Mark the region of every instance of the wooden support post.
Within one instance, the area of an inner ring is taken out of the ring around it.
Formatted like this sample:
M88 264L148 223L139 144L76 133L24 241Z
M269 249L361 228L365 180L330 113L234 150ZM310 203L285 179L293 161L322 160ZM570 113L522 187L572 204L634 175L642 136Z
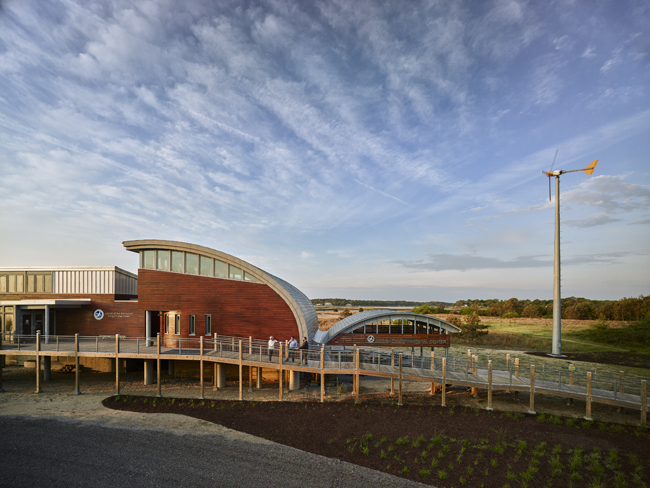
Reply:
M203 359L204 351L204 337L200 335L200 395L199 399L203 400L204 398L204 363Z
M218 390L218 384L217 379L218 369L216 361L213 366L213 390ZM216 358L217 346L217 335L216 332L213 336L214 344L214 355Z
M442 375L441 396L441 406L444 407L446 406L446 357L443 357L442 362Z
M356 402L359 402L360 386L360 351L358 348L356 351L356 359L355 357L356 369L355 375L356 381Z
M624 394L624 375L625 377L624 371L620 371L619 376L619 392L621 395ZM620 406L622 407L619 407L619 411L620 413L624 413L624 407Z
M239 379L239 400L242 401L243 399L243 376L242 353L242 342L243 341L239 340L238 345L238 357Z
M320 373L321 379L320 377L321 383L321 403L324 403L325 387L324 362L324 345L321 346L320 357Z
M493 368L491 359L488 362L488 403L487 410L493 410L492 405L492 377L493 373L492 368Z
M391 350L391 366L394 367L395 365L395 360L394 358L395 350L393 347ZM391 377L391 389L390 394L393 395L394 395L394 377Z
M519 376L519 358L515 358L515 376L518 380ZM518 402L519 398L519 392L517 389L514 394L514 397Z
M280 341L279 346L279 367L278 371L279 385L279 401L283 401L283 386L282 377L283 369L282 371L283 357L283 345Z
M535 384L535 366L531 364L530 381L530 402L529 411L528 413L535 415L536 413L534 409Z
M157 335L157 397L162 397L161 390L161 358L160 360L161 352L161 341L160 332Z
M506 367L509 371L510 365L510 354L508 354L510 353L506 354Z
M591 416L592 389L591 380L592 382L592 373L587 371L587 376L586 399L586 412L585 419L590 421L593 420Z
M253 356L252 355L252 336L249 336L249 355Z
M403 360L403 355L400 351L399 356L399 368L398 389L398 405L402 406L402 387L403 363L402 358Z
M78 357L79 351L79 334L75 332L75 388L74 395L80 395L80 372L79 355Z
M248 392L253 392L253 367L249 365L249 387Z
M647 384L646 380L641 380L641 396L640 400L641 404L641 415L640 422L641 426L646 426L647 420Z
M35 359L36 373L36 389L35 393L41 393L42 391L40 387L40 332L36 332L36 355Z
M353 346L353 362L355 366L355 370L356 368L357 348L356 344L355 343ZM356 381L357 379L356 374L353 374L353 394L357 394L357 385Z
M119 395L120 393L119 369L119 334L116 334L115 339L115 359L116 381L116 391L115 396Z
M569 385L572 386L574 385L574 366L575 365L571 364L569 366L570 370L569 379ZM570 396L568 404L570 406L574 406L574 401Z
M434 358L435 360L435 352L433 349L431 352L431 370L434 371L435 369ZM430 394L433 395L435 394L435 382L432 382L431 385L431 390Z

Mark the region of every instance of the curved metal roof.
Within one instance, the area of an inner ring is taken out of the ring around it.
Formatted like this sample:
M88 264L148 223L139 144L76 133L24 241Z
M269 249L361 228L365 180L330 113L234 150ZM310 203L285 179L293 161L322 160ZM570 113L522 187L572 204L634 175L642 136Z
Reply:
M293 313L297 323L301 337L307 336L311 343L318 330L318 321L317 314L310 300L297 288L285 281L253 265L226 253L202 246L183 242L162 240L136 240L123 242L124 247L129 251L136 252L155 249L181 251L195 253L216 259L226 263L234 265L251 274L262 283L270 287L283 298Z
M355 329L360 326L382 320L406 319L413 320L435 325L452 333L459 333L461 329L450 323L432 316L408 312L385 310L370 310L354 314L339 321L326 331L318 330L314 338L316 342L323 344L327 343L338 335Z

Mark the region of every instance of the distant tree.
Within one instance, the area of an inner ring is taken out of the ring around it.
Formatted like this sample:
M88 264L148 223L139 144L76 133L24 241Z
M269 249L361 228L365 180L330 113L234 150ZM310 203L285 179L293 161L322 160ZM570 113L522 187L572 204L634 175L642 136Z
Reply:
M364 310L361 306L358 310L358 312L363 312Z
M438 310L434 307L428 304L424 304L414 308L412 310L413 313L425 314L429 314L429 315L438 313Z
M466 316L464 324L460 325L461 329L461 333L459 335L460 338L465 340L469 342L473 342L480 337L488 333L486 325L482 324L479 315L475 312L470 315Z
M347 307L339 314L339 317L341 320L352 315L352 314Z
M525 317L531 318L535 318L539 316L539 310L538 306L537 306L532 303L528 303L524 308L521 314Z

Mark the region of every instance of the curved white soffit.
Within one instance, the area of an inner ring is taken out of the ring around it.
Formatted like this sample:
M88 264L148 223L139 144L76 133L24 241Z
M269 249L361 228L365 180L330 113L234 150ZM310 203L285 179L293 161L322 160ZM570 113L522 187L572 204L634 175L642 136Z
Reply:
M314 340L322 344L329 342L338 335L355 329L362 325L381 320L387 320L404 319L415 320L435 325L452 333L459 333L461 329L450 323L435 317L411 312L405 312L386 310L370 310L354 314L339 321L326 331L319 331Z
M229 254L199 245L177 241L157 240L134 240L122 242L127 251L138 252L145 250L166 250L190 252L199 254L219 260L228 264L232 264L253 275L263 283L272 288L287 304L295 317L301 337L307 336L311 342L318 328L317 314L310 300L297 288L285 281L251 264Z

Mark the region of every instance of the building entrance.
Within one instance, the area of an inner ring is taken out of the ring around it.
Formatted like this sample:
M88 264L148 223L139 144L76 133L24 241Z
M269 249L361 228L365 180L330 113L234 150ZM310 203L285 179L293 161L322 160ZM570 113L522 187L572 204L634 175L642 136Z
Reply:
M32 313L24 313L23 311L21 322L22 327L21 334L24 335L35 335L37 330L38 331L44 332L44 315L42 312Z

